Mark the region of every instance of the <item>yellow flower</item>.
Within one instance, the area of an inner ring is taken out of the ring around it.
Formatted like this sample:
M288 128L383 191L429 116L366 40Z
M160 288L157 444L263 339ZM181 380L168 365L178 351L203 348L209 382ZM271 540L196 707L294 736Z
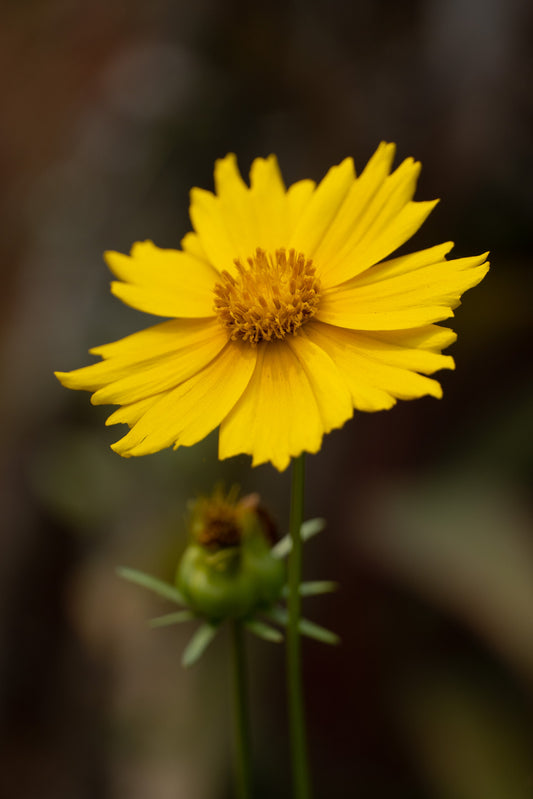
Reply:
M420 164L409 158L391 173L395 145L382 143L358 178L350 157L331 169L319 184L304 179L285 189L275 156L252 162L249 188L241 177L234 154L215 162L215 193L193 188L190 211L193 229L181 242L182 250L160 249L149 241L133 244L130 256L108 251L105 259L118 280L110 285L113 293L130 306L171 320L90 351L104 359L95 364L57 376L66 387L91 391L93 404L119 404L106 423L126 423L132 429L112 447L123 456L146 455L167 447L192 446L219 426L219 458L250 453L254 465L270 462L281 471L301 452L318 452L324 433L342 426L356 410L373 411L390 408L398 400L443 395L439 382L426 376L442 368L454 368L453 359L440 353L457 338L453 331L434 324L452 316L463 292L480 282L488 270L485 255L446 261L452 242L383 261L417 231L438 201L412 202Z

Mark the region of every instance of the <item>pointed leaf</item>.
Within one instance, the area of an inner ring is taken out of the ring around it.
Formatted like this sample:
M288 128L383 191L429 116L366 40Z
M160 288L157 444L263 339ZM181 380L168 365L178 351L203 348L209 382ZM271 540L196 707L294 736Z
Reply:
M196 631L189 642L182 656L182 666L188 667L194 664L200 658L215 636L218 630L218 625L211 623L203 623Z
M340 642L340 637L334 633L306 619L300 619L299 628L301 634L323 643L331 645L338 645Z
M182 610L154 618L149 623L149 627L156 628L163 627L188 621L196 618L195 614L189 610Z
M338 588L338 583L331 581L312 581L301 583L299 587L299 593L302 597L319 595L336 591ZM288 598L289 592L288 586L284 586L282 593L283 598Z
M320 642L332 645L340 644L340 638L334 633L306 619L300 619L299 626L300 634L314 639ZM272 621L286 627L288 622L288 613L285 608L275 607L268 611L267 617Z
M118 567L116 571L119 576L133 583L152 591L162 597L181 605L188 604L182 594L172 585L152 576L140 571L126 567Z
M302 540L306 541L313 537L320 532L326 527L326 520L321 518L316 518L306 521L301 525L300 532ZM292 548L292 541L289 534L287 534L275 544L270 553L276 558L280 559L286 557L290 552Z
M276 629L257 619L253 619L245 622L245 627L251 632L260 638L270 642L277 643L281 642L283 639L283 635Z
M326 527L327 523L325 519L318 517L311 519L303 522L301 526L301 536L303 541L306 541L323 531Z
M337 591L339 587L338 583L334 581L312 581L308 582L305 582L300 585L300 596L313 596L320 595Z

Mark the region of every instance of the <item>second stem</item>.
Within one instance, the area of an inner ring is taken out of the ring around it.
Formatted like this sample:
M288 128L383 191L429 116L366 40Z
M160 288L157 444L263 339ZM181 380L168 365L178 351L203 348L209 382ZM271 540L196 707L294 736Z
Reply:
M289 588L288 605L287 650L287 680L289 721L293 786L293 799L310 799L311 791L308 762L301 664L300 619L301 603L300 588L302 568L302 548L301 529L303 518L305 471L304 453L292 461L292 484L290 522L290 532L292 543L288 566L288 584Z
M252 777L250 743L250 730L248 712L248 688L247 683L244 632L241 620L234 620L232 627L233 671L234 678L235 722L236 773L237 789L239 799L252 799Z

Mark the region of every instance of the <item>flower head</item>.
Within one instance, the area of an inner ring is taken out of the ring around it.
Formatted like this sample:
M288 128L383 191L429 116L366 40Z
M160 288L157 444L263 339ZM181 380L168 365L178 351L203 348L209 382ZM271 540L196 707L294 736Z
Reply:
M233 154L215 164L215 193L192 189L190 214L194 231L186 235L179 250L160 249L149 241L133 244L130 256L108 251L105 259L118 280L110 285L113 293L131 307L172 319L91 351L102 358L101 362L57 376L65 387L93 391L92 403L120 405L106 423L127 423L131 430L112 447L123 456L145 455L170 446L192 446L219 426L219 458L248 453L256 464L269 462L282 471L301 451L318 452L324 434L343 425L357 410L374 411L390 408L398 400L443 395L439 382L427 376L442 368L454 368L453 359L440 352L457 338L451 330L435 324L452 316L463 292L481 282L488 269L486 255L446 260L453 244L449 242L389 260L389 256L415 233L437 203L412 201L421 165L408 158L391 173L395 146L383 142L358 178L350 157L331 169L318 185L307 179L285 188L274 156L252 162L249 188L242 179Z

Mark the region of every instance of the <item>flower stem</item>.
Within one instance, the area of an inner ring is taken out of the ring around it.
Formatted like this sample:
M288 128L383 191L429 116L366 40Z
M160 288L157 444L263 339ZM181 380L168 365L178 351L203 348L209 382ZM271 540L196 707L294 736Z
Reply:
M252 794L251 785L252 781L250 731L248 708L248 688L246 672L246 662L244 636L244 629L241 621L235 620L232 625L233 674L234 682L235 747L235 764L238 799L251 799Z
M299 588L301 582L302 560L302 549L301 528L303 517L305 470L304 453L292 461L292 484L290 530L292 545L288 566L288 584L289 588L288 605L289 620L287 630L287 683L289 710L289 720L293 782L293 799L311 799L311 790L308 765L302 679L301 674L301 649L299 627L301 603Z

